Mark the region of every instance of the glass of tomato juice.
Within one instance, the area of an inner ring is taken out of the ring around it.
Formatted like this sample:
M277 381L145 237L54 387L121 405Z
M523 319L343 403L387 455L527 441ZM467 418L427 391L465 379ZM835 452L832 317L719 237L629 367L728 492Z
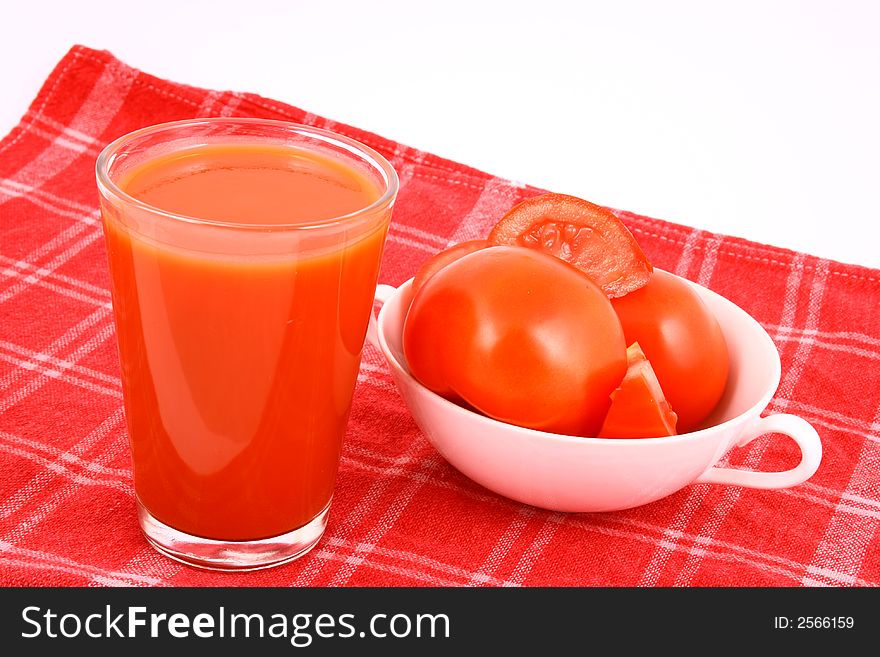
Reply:
M386 235L398 187L397 174L381 155L355 140L323 130L287 122L238 118L180 121L152 126L127 134L107 146L97 159L96 172L111 281L112 299L140 525L149 542L162 553L189 564L223 570L245 570L277 565L302 555L320 540L326 525Z

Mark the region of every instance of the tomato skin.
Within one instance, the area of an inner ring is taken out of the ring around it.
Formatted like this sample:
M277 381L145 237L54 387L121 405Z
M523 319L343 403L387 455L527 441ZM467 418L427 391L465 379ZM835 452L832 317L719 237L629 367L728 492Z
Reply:
M412 375L426 387L456 402L462 402L495 419L520 426L569 435L596 435L610 404L610 396L626 372L626 348L622 328L607 297L589 278L560 259L529 248L498 246L468 254L436 272L414 296L404 324L403 349Z
M543 251L562 259L579 268L599 285L609 298L620 297L645 285L650 278L653 267L629 230L618 217L606 208L577 197L555 193L548 193L527 199L514 206L495 224L487 239L493 244L524 246Z
M437 253L433 256L423 263L415 275L412 285L412 290L414 294L421 288L425 281L438 271L447 265L463 256L478 250L492 246L487 240L483 240L476 239L462 242L453 245Z
M650 362L668 401L678 416L678 433L696 430L716 406L725 389L729 368L729 359L726 341L717 320L702 300L686 281L662 270L655 270L650 280L643 288L611 301L623 327L628 345L637 341Z
M676 434L677 416L666 399L655 373L639 344L635 341L627 350L628 367L627 372L618 388L611 395L611 406L597 437L616 438L642 438L672 436Z

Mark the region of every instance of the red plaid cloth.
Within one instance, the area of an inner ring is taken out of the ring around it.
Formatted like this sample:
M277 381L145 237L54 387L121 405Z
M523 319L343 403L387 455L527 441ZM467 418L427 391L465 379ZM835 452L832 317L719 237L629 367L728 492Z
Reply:
M293 120L348 134L382 152L400 173L401 187L379 280L396 286L411 276L425 258L452 242L483 236L507 208L538 191L252 94L210 91L164 81L132 69L106 53L75 46L52 73L21 123L0 144L0 585L441 586L874 586L880 577L880 272L621 212L654 264L708 286L745 308L767 328L781 351L782 383L768 410L798 413L819 429L825 456L815 477L793 489L767 491L697 484L647 506L616 513L570 515L546 512L498 497L458 473L437 454L411 420L380 354L366 345L328 530L318 547L295 563L255 573L225 574L196 570L162 557L145 543L136 519L106 265L94 176L94 160L106 142L147 124L201 116L255 116ZM798 455L790 441L760 439L728 455L730 465L766 470L792 468Z

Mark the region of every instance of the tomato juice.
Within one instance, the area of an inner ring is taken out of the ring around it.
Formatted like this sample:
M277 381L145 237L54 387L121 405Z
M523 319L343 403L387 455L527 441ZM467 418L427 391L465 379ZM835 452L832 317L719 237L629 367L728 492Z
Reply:
M310 523L330 504L393 199L372 176L323 150L234 139L221 144L183 143L128 167L116 180L122 203L101 196L137 499L154 518L187 535L225 541L250 541L282 535Z

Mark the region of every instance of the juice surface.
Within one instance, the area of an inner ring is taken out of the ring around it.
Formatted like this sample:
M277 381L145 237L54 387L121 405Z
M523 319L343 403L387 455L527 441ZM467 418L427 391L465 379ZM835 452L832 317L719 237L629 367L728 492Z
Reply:
M379 227L314 253L303 251L273 258L215 255L197 249L172 247L144 236L103 208L137 496L154 517L182 532L222 540L252 540L280 535L308 523L330 502L384 242L387 217L375 224ZM236 145L201 147L151 160L119 182L123 190L140 201L178 213L212 220L251 224L295 224L339 216L364 208L379 198L380 189L357 171L328 158L288 148ZM227 230L205 225L200 230Z
M366 207L379 198L377 187L358 172L327 156L283 146L209 145L174 152L152 160L131 172L121 185L128 194L160 209L201 219L248 224L296 224L342 216Z

